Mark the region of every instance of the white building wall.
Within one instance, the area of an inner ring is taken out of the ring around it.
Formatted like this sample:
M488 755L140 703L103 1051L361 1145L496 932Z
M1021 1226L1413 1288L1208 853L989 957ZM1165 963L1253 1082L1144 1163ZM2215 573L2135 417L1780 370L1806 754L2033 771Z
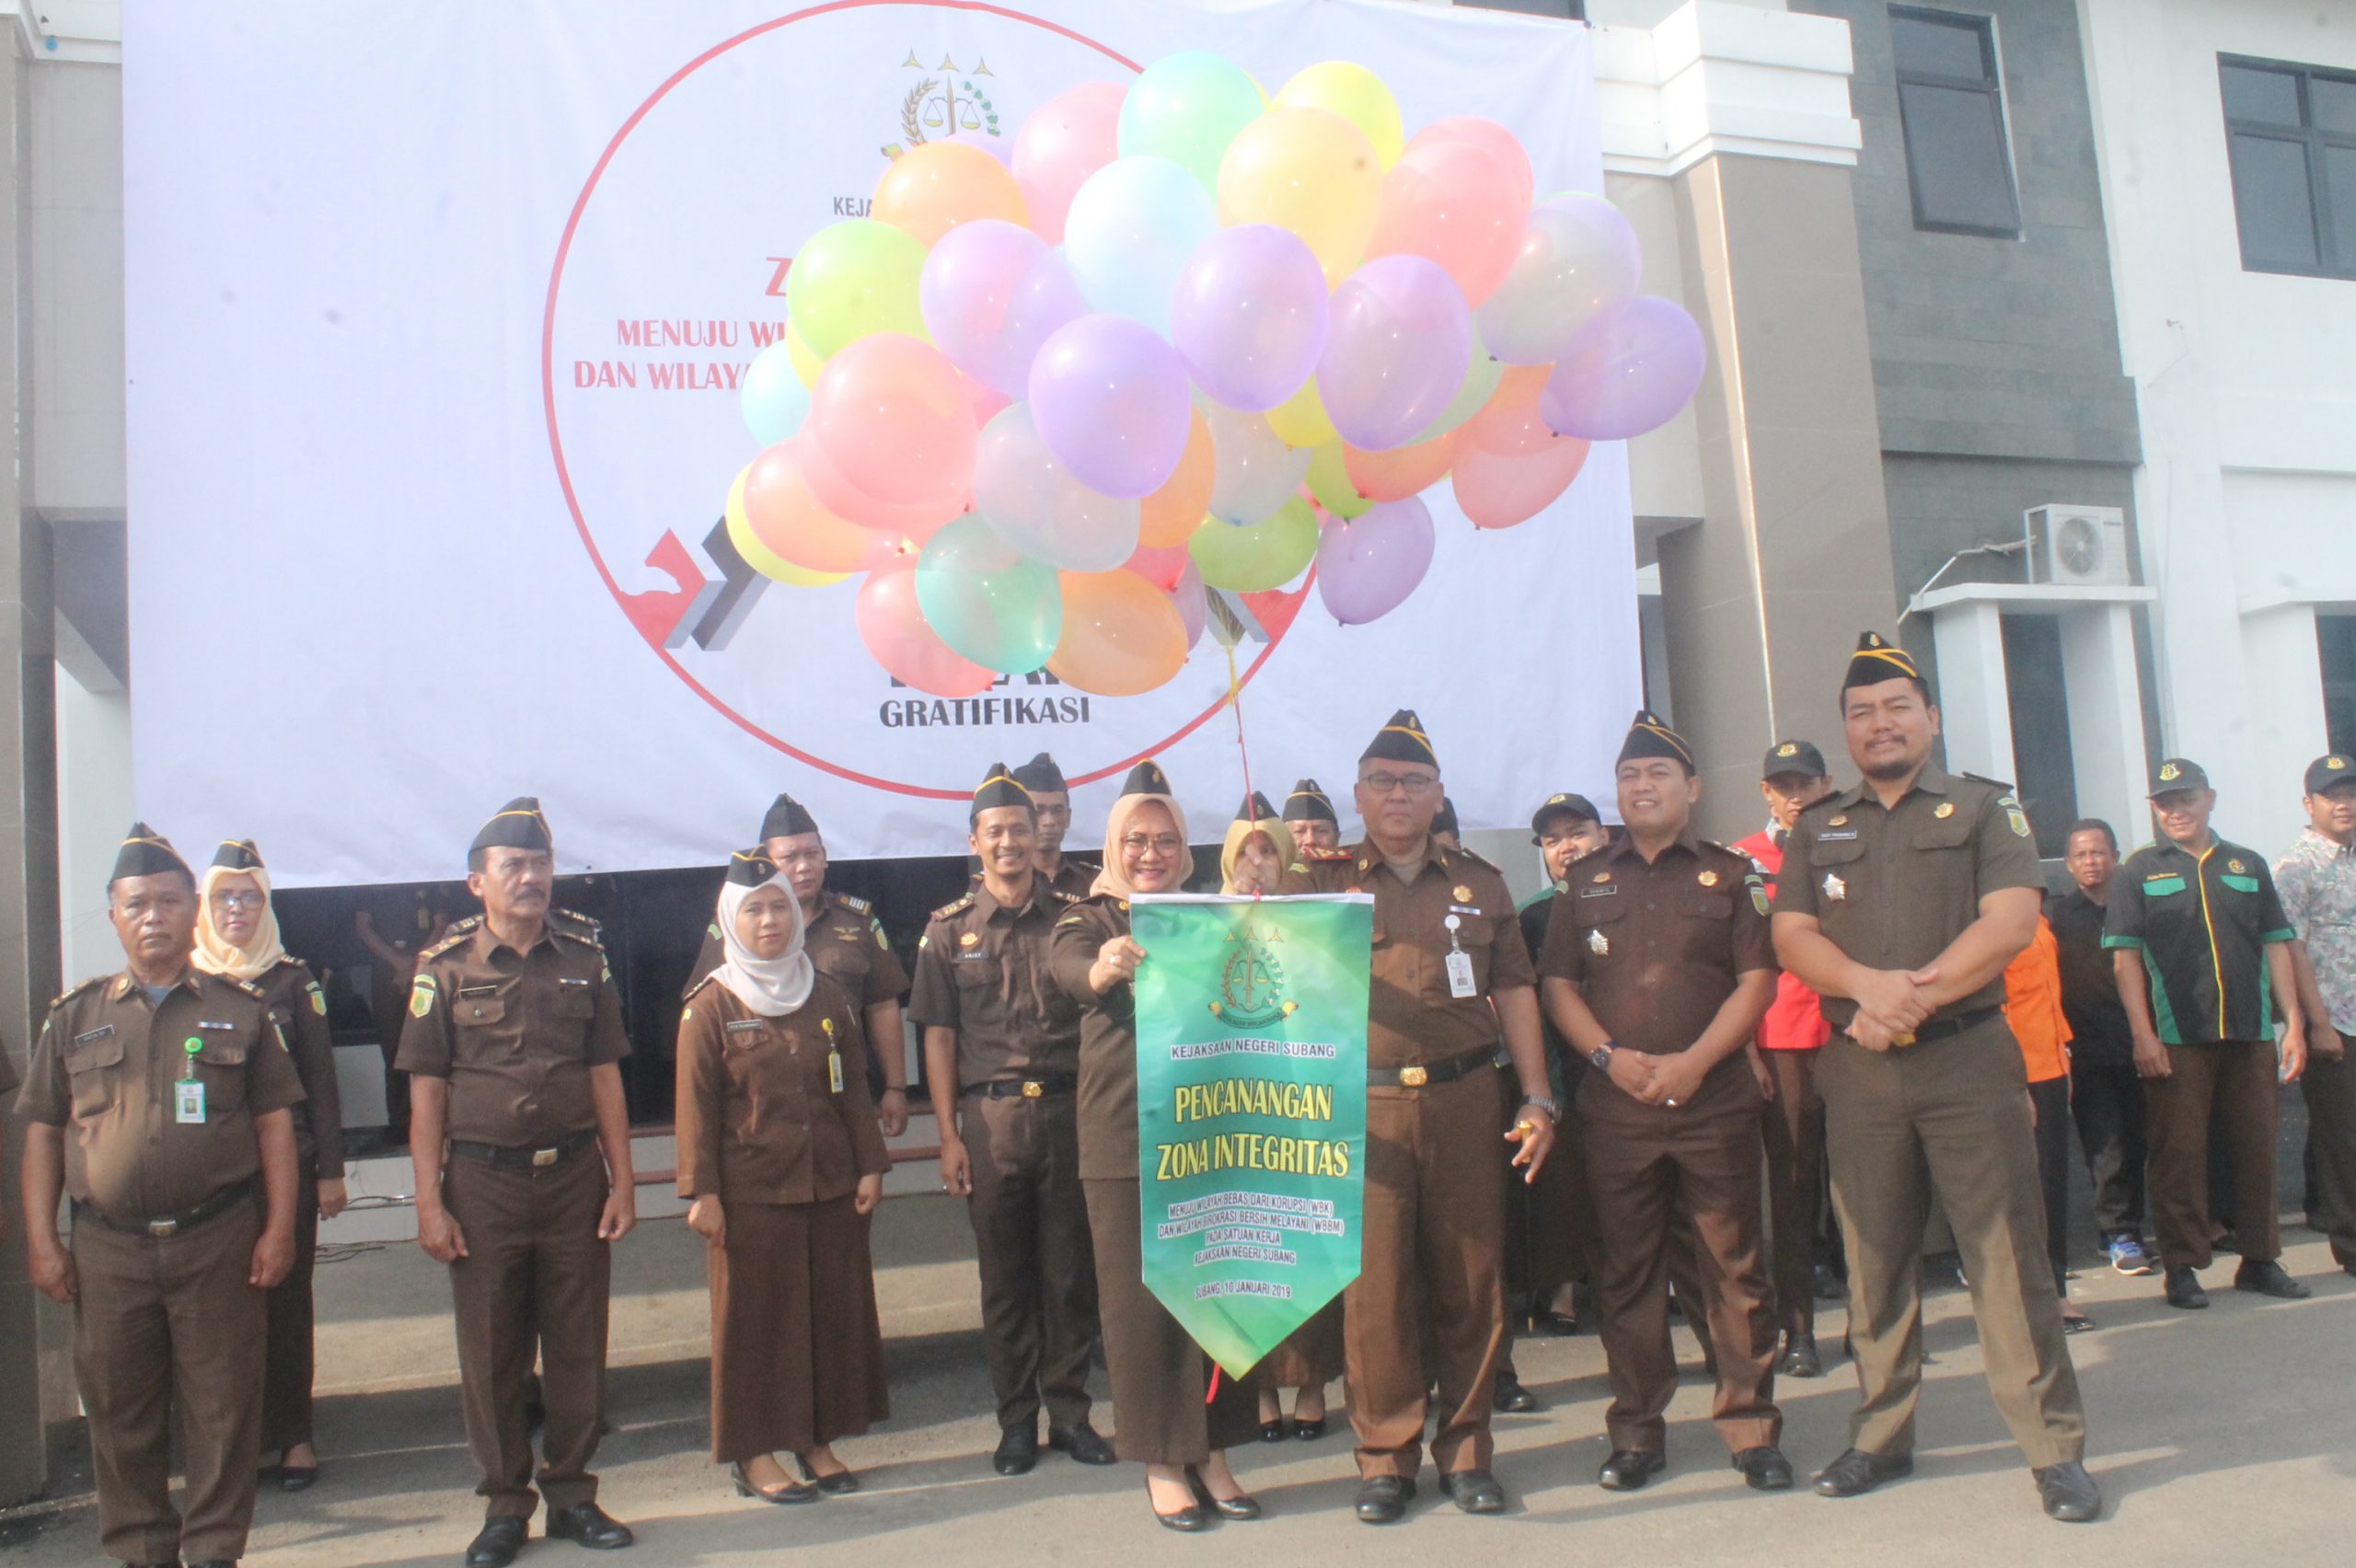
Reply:
M2146 458L2135 485L2145 581L2158 591L2152 615L2163 750L2200 760L2221 790L2219 830L2271 854L2303 825L2298 782L2305 763L2327 748L2314 612L2356 605L2356 282L2243 271L2217 70L2220 53L2356 70L2356 7L2297 0L2080 0L2125 367L2137 385Z

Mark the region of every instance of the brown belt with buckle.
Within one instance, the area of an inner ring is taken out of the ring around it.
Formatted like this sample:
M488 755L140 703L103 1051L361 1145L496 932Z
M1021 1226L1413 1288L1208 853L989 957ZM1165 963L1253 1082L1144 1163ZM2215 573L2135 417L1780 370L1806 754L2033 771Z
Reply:
M1455 1081L1483 1067L1496 1065L1496 1046L1485 1045L1438 1062L1393 1068L1369 1067L1369 1087L1389 1086L1418 1088Z
M160 1239L173 1237L249 1199L256 1186L256 1178L251 1177L214 1193L194 1206L170 1216L143 1220L119 1220L89 1204L75 1202L73 1211L77 1224L87 1218L110 1230Z
M992 1099L1014 1098L1036 1099L1066 1093L1075 1089L1077 1084L1076 1073L1045 1074L1034 1078L996 1080L968 1087L960 1091L965 1095Z
M553 1145L532 1147L513 1147L451 1139L448 1147L453 1155L504 1170L545 1170L562 1164L595 1143L597 1136L593 1129L571 1135Z

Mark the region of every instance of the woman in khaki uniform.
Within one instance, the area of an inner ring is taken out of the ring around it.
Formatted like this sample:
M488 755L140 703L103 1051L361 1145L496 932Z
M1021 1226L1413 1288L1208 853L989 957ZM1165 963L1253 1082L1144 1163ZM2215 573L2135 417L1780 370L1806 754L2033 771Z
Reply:
M727 961L689 995L678 1030L676 1125L678 1192L691 1202L687 1223L707 1240L712 1324L713 1456L733 1467L739 1494L783 1505L857 1490L858 1479L831 1450L836 1438L861 1434L889 1412L866 1225L890 1163L868 1094L860 1025L850 1002L804 953L802 906L768 857L756 848L734 856L717 905ZM805 1484L794 1482L777 1461L780 1451L795 1454Z
M198 969L249 984L261 992L295 1066L306 1098L292 1108L298 1164L294 1259L286 1278L270 1291L260 1449L279 1454L278 1486L286 1493L306 1490L318 1478L313 1430L314 1331L313 1274L319 1221L335 1217L346 1205L340 1100L324 991L307 966L285 953L271 899L271 880L252 840L224 842L202 877L192 963Z
M1193 870L1184 821L1160 767L1149 760L1132 769L1108 815L1104 867L1094 878L1094 895L1064 910L1052 931L1050 968L1056 981L1082 1009L1078 1093L1080 1171L1092 1238L1103 1337L1117 1420L1114 1447L1120 1459L1145 1463L1149 1506L1164 1527L1191 1533L1205 1528L1210 1512L1228 1519L1256 1519L1262 1511L1230 1470L1225 1449L1251 1437L1254 1424L1251 1379L1239 1383L1215 1366L1143 1282L1133 978L1145 953L1130 937L1129 897L1134 894L1179 892Z

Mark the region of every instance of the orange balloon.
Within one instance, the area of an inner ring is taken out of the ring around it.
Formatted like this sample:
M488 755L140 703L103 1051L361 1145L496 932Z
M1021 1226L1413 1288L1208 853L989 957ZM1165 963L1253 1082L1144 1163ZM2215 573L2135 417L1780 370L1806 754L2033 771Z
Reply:
M946 141L923 144L893 159L874 188L871 217L907 232L928 248L956 225L980 218L998 218L1021 225L1028 224L1026 204L1011 172L987 151L965 144Z
M1171 595L1133 571L1118 570L1098 573L1058 572L1065 603L1061 638L1046 666L1058 679L1085 692L1105 696L1134 696L1161 686L1184 665L1189 641L1184 619Z
M797 444L786 441L768 448L747 467L743 503L748 525L760 543L790 563L814 571L847 573L861 567L877 536L830 513L812 496L797 459Z
M1551 446L1525 455L1502 455L1468 447L1460 454L1452 477L1452 490L1462 512L1479 527L1494 529L1513 526L1535 515L1560 496L1579 475L1588 455L1590 443L1577 437L1557 436Z
M1172 477L1141 502L1140 545L1162 549L1183 547L1207 513L1216 481L1216 457L1211 435L1200 409L1194 409L1187 444Z
M1461 429L1422 443L1373 454L1345 445L1345 466L1349 481L1363 498L1378 502L1398 501L1421 492L1443 477L1457 460Z
M1546 449L1557 437L1538 414L1539 397L1553 371L1553 365L1508 365L1488 401L1461 428L1464 446L1501 456L1527 455Z

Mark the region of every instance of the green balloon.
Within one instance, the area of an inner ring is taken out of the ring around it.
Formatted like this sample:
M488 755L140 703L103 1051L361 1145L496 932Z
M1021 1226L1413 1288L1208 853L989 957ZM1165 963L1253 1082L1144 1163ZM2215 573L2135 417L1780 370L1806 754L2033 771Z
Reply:
M1213 515L1196 528L1189 542L1190 554L1205 586L1236 592L1252 592L1277 588L1298 576L1314 558L1319 541L1319 525L1309 502L1296 496L1261 524L1239 527Z
M1000 539L979 515L969 513L946 525L924 545L914 573L918 605L928 625L954 651L969 661L1002 674L1025 674L1043 668L1057 648L1062 628L1063 605L1059 577L1054 568L1025 557Z
M829 358L851 342L876 332L901 332L930 342L920 311L918 282L927 254L924 245L904 230L872 219L852 219L833 224L813 235L791 262L786 291L790 317L804 342L822 358Z
M1306 480L1316 500L1330 514L1346 521L1354 520L1371 508L1375 503L1359 494L1348 477L1344 444L1337 437L1314 450Z
M1249 75L1227 58L1206 52L1193 51L1167 55L1149 65L1129 87L1117 120L1116 146L1119 156L1151 155L1171 158L1187 168L1209 192L1216 196L1219 166L1230 144L1242 129L1265 111L1266 99Z

